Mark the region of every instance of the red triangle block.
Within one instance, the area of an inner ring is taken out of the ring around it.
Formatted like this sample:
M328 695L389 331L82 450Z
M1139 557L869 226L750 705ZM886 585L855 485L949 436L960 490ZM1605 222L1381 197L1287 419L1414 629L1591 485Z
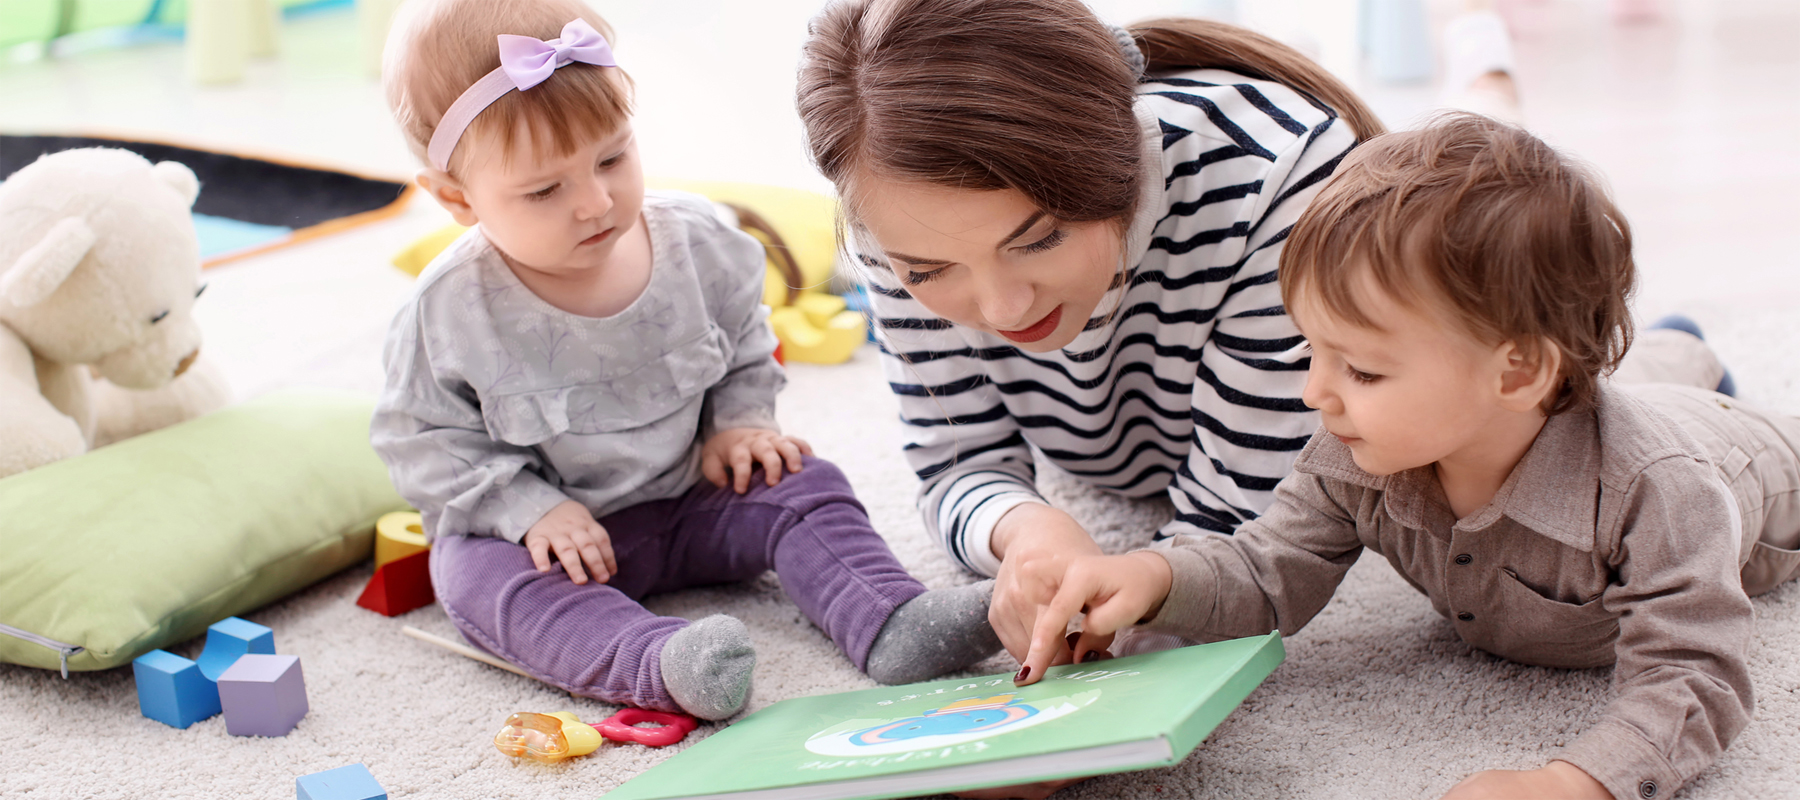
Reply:
M396 616L433 603L436 599L430 581L428 561L430 550L424 550L390 562L377 569L374 575L357 601L357 605L389 617Z

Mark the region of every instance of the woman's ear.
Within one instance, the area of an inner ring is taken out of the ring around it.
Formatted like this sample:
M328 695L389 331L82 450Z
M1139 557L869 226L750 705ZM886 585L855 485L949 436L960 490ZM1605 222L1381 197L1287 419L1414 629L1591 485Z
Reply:
M465 188L455 177L446 172L435 169L424 169L417 173L415 180L417 184L454 218L457 223L466 227L472 227L480 221L468 200Z
M1511 341L1501 344L1499 354L1504 360L1499 388L1500 404L1508 410L1518 412L1542 408L1545 400L1559 390L1562 384L1560 367L1563 355L1560 348L1549 338L1543 336L1536 347L1528 350Z

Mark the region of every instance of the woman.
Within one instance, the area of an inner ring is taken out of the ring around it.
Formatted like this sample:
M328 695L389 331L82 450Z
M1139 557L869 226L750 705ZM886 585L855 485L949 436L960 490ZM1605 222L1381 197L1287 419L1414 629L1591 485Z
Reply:
M1374 114L1333 78L1290 48L1239 28L1196 20L1158 20L1125 31L1104 26L1079 0L846 0L829 5L813 22L799 76L798 103L815 163L838 186L850 227L850 249L867 269L888 372L911 438L906 454L923 482L920 504L927 526L964 567L997 578L990 618L1008 651L1023 656L1045 582L1071 557L1099 551L1090 535L1068 514L1047 504L1033 488L1037 453L1095 486L1137 497L1168 490L1178 516L1156 535L1231 531L1261 511L1317 423L1300 399L1307 363L1274 281L1281 243L1318 185L1357 141L1382 132Z

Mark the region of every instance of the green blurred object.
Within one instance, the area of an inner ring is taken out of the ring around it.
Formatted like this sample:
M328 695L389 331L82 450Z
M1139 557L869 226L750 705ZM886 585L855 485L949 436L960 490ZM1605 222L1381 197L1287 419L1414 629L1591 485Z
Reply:
M30 42L47 42L67 35L114 28L172 28L178 31L186 18L186 0L0 0L0 49ZM276 0L287 14L354 5L352 0Z
M373 400L360 394L321 390L288 390L0 480L0 661L54 670L96 670L127 664L138 655L198 636L212 623L269 604L372 555L375 521L385 513L407 509L367 439Z

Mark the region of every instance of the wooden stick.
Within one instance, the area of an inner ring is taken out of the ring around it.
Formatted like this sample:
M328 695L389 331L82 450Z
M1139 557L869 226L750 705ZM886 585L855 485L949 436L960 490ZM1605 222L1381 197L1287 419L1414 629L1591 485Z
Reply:
M402 632L411 637L443 648L475 660L527 677L533 677L515 665L491 655L459 643L443 638L408 625L403 627Z

